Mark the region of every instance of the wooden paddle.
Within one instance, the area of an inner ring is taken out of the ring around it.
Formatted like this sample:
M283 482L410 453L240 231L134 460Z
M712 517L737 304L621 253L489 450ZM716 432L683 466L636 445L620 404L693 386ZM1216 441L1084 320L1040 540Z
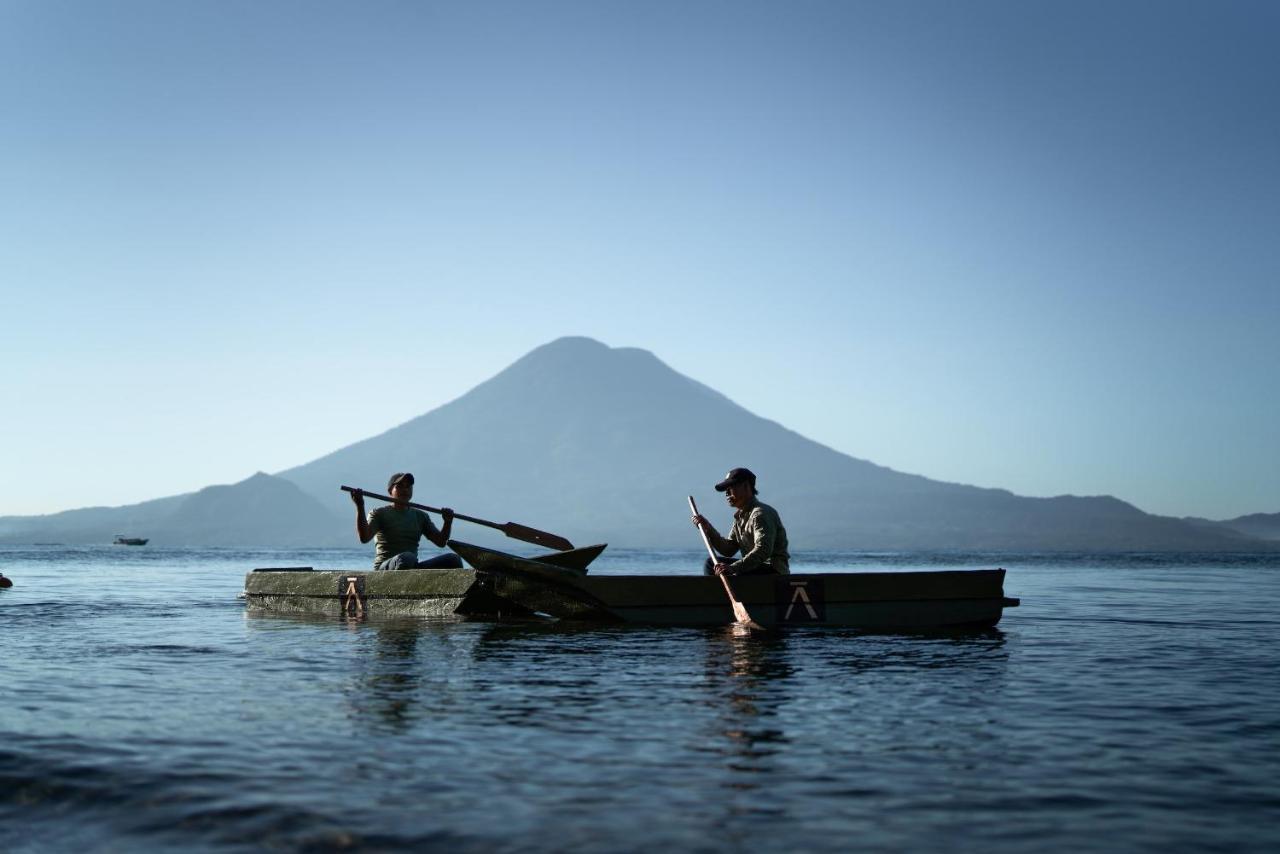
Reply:
M500 530L508 537L562 551L567 551L575 548L570 541L558 535L511 522L499 523L455 513L454 518ZM388 502L394 502L394 498L344 485L340 488L350 493L360 492L369 497ZM441 509L411 502L407 506L439 514Z
M726 576L722 574L718 574L729 599L737 622L751 628L759 629L764 628L752 619L744 604L735 595ZM699 526L699 531L712 561L713 566L723 562L717 555L712 547L706 532ZM691 511L695 516L700 515L693 497L688 495L688 501Z

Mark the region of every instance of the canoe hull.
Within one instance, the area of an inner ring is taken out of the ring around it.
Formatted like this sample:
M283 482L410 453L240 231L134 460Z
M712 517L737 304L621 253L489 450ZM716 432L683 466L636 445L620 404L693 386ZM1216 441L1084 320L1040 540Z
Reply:
M734 622L734 614L718 577L698 575L586 575L585 566L604 546L568 553L563 566L451 541L450 545L475 569L424 569L393 571L317 571L308 567L253 570L246 576L244 597L250 611L344 616L399 616L480 618L526 617L541 614L565 620L683 626L717 626ZM1006 608L1020 603L1003 595L1004 569L901 572L827 573L733 578L733 589L755 622L763 626L844 626L874 631L974 629L996 626Z
M756 623L765 626L842 626L873 630L922 630L993 627L1000 621L1004 608L1019 604L1003 595L1004 569L927 572L797 574L793 575L733 578L733 589ZM564 577L556 585L533 581L511 571L495 578L493 590L500 597L560 618L660 625L697 626L723 625L734 621L734 614L719 579L706 576L626 576Z
M472 569L423 569L382 571L316 570L310 567L258 568L246 575L244 595L248 609L259 612L315 614L337 616L399 616L480 618L532 617L536 610L495 593L497 575ZM491 550L452 542L476 569L494 565L498 570L516 562L534 570L544 569L553 579L563 574L584 575L587 567L607 546L602 544L522 558ZM520 598L531 602L538 598L534 590Z
M921 630L992 627L1000 621L1004 608L1020 604L1003 594L1004 569L901 572L828 573L734 577L732 588L756 624L763 626L843 626L874 630ZM723 625L736 619L720 579L710 575L586 575L585 570L568 569L451 539L449 546L490 582L492 594L533 611L568 620L686 626Z
M278 570L260 569L246 574L244 597L248 609L255 612L328 615L336 617L411 616L433 618L508 617L528 616L532 613L516 603L495 597L487 581L469 569L421 569L377 572L368 571L313 570L308 567Z

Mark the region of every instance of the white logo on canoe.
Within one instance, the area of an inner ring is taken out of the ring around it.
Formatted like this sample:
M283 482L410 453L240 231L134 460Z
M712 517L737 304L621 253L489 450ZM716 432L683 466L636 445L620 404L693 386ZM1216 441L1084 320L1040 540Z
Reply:
M818 615L812 604L807 591L808 582L801 581L799 582L791 582L792 593L790 601L784 616L784 620L789 620L797 604L802 604L811 620L818 620Z
M357 584L360 580L360 576L350 576L344 579L346 586L342 593L341 603L342 611L347 614L362 615L364 610Z

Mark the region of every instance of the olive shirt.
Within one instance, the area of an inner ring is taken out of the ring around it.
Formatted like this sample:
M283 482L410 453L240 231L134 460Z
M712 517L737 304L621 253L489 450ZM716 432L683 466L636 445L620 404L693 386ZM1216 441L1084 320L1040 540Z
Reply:
M374 565L375 570L385 561L401 553L410 552L417 556L420 537L424 535L430 537L439 536L438 530L425 512L413 508L397 509L391 504L374 509L368 516L369 528L376 538Z
M771 507L753 498L747 506L735 512L733 525L728 538L722 537L712 528L707 535L718 552L725 555L732 555L741 550L743 555L740 559L729 564L728 573L739 574L759 568L763 564L767 564L776 574L789 574L789 560L787 535L778 513Z

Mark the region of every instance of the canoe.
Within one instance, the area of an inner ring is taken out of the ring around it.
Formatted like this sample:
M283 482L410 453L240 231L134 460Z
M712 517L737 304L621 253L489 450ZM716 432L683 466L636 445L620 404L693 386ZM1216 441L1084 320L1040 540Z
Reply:
M893 572L817 573L732 578L733 590L756 622L764 626L842 626L873 630L941 630L990 628L1000 621L1005 607L1016 607L1021 601L1003 595L1004 569ZM703 575L589 575L560 570L546 564L451 540L450 547L484 575L491 576L491 592L499 598L560 619L684 626L725 625L735 619L720 579Z
M143 546L147 544L148 538L126 537L118 534L114 539L113 544L118 545Z
M386 571L317 570L310 567L260 568L246 574L244 597L249 610L276 613L307 613L354 617L411 616L481 619L527 618L543 615L563 620L681 626L712 626L732 623L735 618L718 578L701 575L588 575L587 566L606 546L601 545L525 558L457 541L448 543L472 568ZM765 626L839 626L888 631L963 630L996 626L1006 607L1018 606L1019 600L1003 596L1004 569L901 572L822 573L733 578L733 588L756 622Z
M577 575L585 574L590 563L603 552L608 544L600 544L576 548L571 550L534 555L527 558L521 558L501 552L450 540L449 546L476 570L487 571L491 569L500 570L510 565L513 560L537 569L549 567L555 578L555 570L568 571ZM459 547L465 548L467 555L460 552Z
M356 617L385 616L458 617L512 617L533 615L527 608L492 595L489 578L470 569L421 569L390 571L317 570L310 567L257 568L246 575L243 597L249 610L285 614L313 614Z
M357 570L318 570L311 567L269 567L254 569L246 575L243 597L249 610L276 613L307 613L340 616L404 616L482 618L532 617L533 609L493 594L495 575L474 569L422 569L387 571ZM584 574L589 564L607 547L603 544L519 558L557 573ZM483 556L476 556L481 565L486 565Z

